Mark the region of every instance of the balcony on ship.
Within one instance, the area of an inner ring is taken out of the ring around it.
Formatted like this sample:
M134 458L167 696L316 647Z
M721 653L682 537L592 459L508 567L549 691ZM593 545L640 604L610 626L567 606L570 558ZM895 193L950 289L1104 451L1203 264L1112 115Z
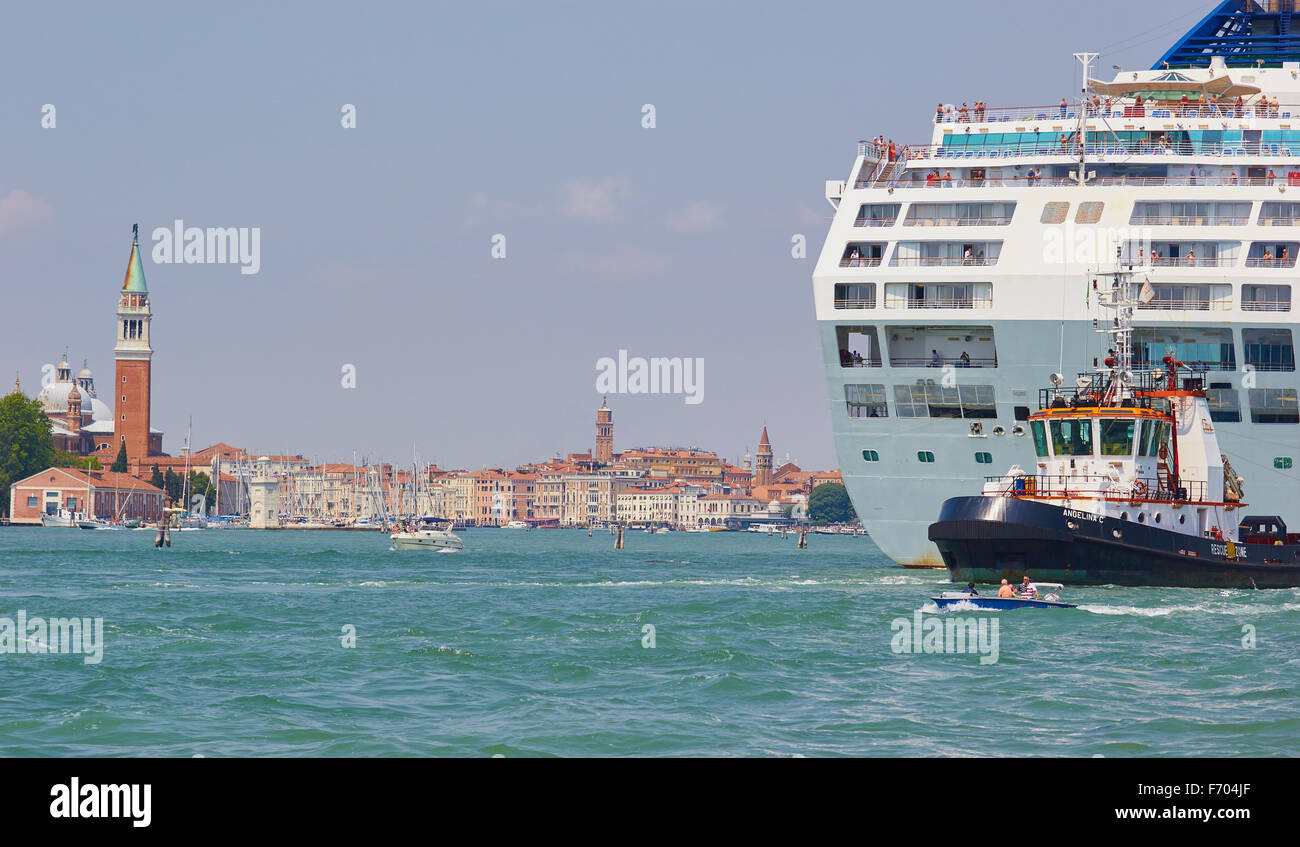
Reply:
M904 226L1004 226L1010 224L1016 207L1015 203L977 202L973 203L912 203L904 220Z
M1291 308L1291 285L1263 285L1247 284L1242 286L1241 301L1242 311L1273 312L1289 312Z
M861 204L853 226L860 227L875 227L892 226L896 221L902 204L892 203L894 204Z
M927 267L982 266L997 265L1003 241L957 242L936 242L900 242L889 264L892 267Z
M851 242L847 244L839 264L840 267L876 267L881 265L887 243Z
M1246 202L1138 201L1134 205L1134 209L1130 218L1130 224L1136 226L1245 226L1249 221L1252 203Z
M881 352L878 333L875 326L859 326L845 325L836 327L837 343L841 368L882 367Z
M1224 311L1232 309L1232 286L1228 284L1208 284L1192 285L1176 283L1152 283L1154 297L1146 303L1139 301L1137 308L1141 310L1170 311Z
M876 283L845 283L834 285L834 309L874 309L876 305Z
M1283 327L1269 327L1267 328L1246 328L1241 331L1246 364L1259 371L1295 371L1294 352L1291 329Z
M1145 369L1161 367L1164 356L1171 356L1198 371L1235 371L1237 367L1232 329L1223 327L1193 326L1176 325L1165 327L1135 327L1132 337L1135 367Z
M988 326L924 325L897 325L886 327L889 341L889 362L891 367L916 368L941 368L947 366L958 368L996 368L998 361L993 327Z
M1152 240L1148 246L1140 241L1128 241L1123 245L1123 262L1141 266L1148 266L1158 268L1204 268L1229 267L1237 265L1240 242L1219 242L1180 240Z
M1262 204L1259 220L1260 226L1295 226L1300 225L1300 203L1292 202L1277 202L1267 201Z
M975 283L886 283L884 307L888 309L992 309L991 282Z
M1257 241L1251 243L1246 259L1246 267L1271 269L1295 268L1297 252L1300 251L1300 242L1267 242Z

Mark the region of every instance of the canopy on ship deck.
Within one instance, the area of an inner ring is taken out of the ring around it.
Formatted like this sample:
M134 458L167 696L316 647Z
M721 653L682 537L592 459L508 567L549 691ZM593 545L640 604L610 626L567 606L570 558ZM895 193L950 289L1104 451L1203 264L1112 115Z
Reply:
M1109 83L1089 79L1089 90L1102 95L1133 98L1140 95L1146 100L1178 100L1185 94L1191 99L1203 98L1213 95L1223 98L1249 97L1260 93L1261 89L1257 86L1234 82L1227 75L1199 82L1173 72L1156 79Z

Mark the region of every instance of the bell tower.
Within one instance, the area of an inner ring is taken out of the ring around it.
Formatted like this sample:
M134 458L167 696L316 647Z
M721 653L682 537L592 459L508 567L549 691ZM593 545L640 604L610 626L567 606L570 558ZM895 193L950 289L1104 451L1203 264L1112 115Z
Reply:
M133 243L117 307L117 339L115 349L115 376L113 384L114 409L114 445L125 442L128 459L143 460L149 456L151 373L152 348L150 342L151 311L138 240L138 224L133 229ZM115 456L115 448L109 454Z
M773 470L773 451L769 440L766 426L764 426L757 451L754 475L754 485L768 485L772 482Z
M604 400L597 413L596 426L596 437L594 457L595 461L604 464L611 464L613 454L613 431L612 412Z

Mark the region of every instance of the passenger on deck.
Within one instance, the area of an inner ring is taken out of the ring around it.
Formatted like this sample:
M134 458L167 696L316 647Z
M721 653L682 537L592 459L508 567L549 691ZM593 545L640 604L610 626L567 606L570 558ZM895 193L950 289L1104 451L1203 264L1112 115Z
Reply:
M1016 596L1014 587L1009 584L1008 580L1004 578L1001 581L997 596L1000 598L1013 598Z
M942 366L942 359L937 350L932 349L932 355L928 367L937 368Z
M977 590L974 581L970 582L964 592L973 596L980 596Z
M1025 576L1019 588L1019 595L1020 599L1038 599L1038 593L1036 589L1031 583L1028 576Z
M967 351L963 351L960 357L960 362L959 367L965 368L969 368L970 366L971 359Z
M1062 97L1059 105L1060 117L1064 118L1066 115L1068 106L1066 98Z

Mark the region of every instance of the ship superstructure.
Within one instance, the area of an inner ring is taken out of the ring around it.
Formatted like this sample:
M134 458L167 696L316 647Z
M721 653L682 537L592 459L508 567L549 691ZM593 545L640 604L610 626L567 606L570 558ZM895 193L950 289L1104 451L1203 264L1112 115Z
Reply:
M1207 404L1221 445L1259 502L1275 503L1290 525L1300 525L1296 498L1300 429L1291 304L1300 244L1300 55L1291 52L1290 11L1226 2L1174 46L1153 70L1118 70L1106 81L1091 72L1096 54L1076 54L1083 64L1080 89L1060 104L1026 107L930 107L930 139L901 147L861 142L848 180L828 182L825 195L836 211L813 280L838 461L855 507L879 548L902 564L941 564L926 531L946 499L979 490L991 469L1036 463L1029 418L1043 374L1108 356L1105 337L1093 331L1105 317L1094 280L1119 265L1151 293L1135 309L1132 337L1133 368L1149 371L1171 356L1203 377Z

